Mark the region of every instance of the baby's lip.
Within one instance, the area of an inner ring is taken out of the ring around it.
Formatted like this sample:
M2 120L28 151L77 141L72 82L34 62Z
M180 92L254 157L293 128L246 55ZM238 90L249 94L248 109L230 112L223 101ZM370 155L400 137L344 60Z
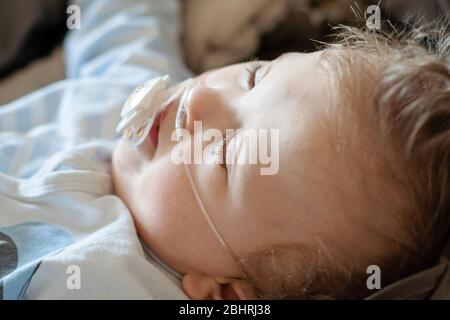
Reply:
M174 88L173 87L172 95L174 95L173 100L172 98L161 113L160 126L161 128L163 122L168 115L172 113L176 115L177 111L183 95L190 87L189 83L190 84L192 82L184 82L178 86ZM175 115L173 118L172 129L175 129ZM169 118L172 119L172 117Z
M176 98L168 103L166 107L156 115L155 120L149 133L149 137L155 149L157 148L157 147L162 141L161 133L166 119L166 117L169 122L169 118L167 117L169 113L173 112L173 110L177 108L180 99ZM174 123L173 126L175 125Z
M160 121L161 117L161 113L157 115L155 119L151 129L149 133L149 137L155 149L158 147L159 141Z
M173 120L172 124L169 123L169 128L175 129L175 116L177 112L181 98L183 94L189 87L191 80L189 80L176 86L170 88L165 91L162 96L163 100L162 104L165 105L160 112L156 115L155 120L151 129L148 136L151 141L154 148L161 144L161 142L165 140L165 137L160 134L165 130L163 130L166 120L169 121ZM174 112L174 117L169 115ZM172 132L170 130L170 135Z
M159 127L161 127L164 120L167 114L168 110L171 106L172 105L174 104L172 103L171 103L159 114L158 115L158 121L159 119L158 123Z

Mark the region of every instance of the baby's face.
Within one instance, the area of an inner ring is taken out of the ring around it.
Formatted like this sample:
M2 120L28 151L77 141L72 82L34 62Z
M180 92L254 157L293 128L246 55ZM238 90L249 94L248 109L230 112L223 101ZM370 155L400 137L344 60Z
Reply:
M236 255L241 256L278 244L297 243L315 246L318 238L351 242L357 239L358 220L352 210L339 210L335 189L343 187L343 179L349 173L336 165L331 134L326 121L332 105L330 81L319 62L321 52L309 54L290 53L270 62L262 62L253 79L248 72L249 64L238 64L199 75L187 106L188 122L201 121L203 128L252 130L267 129L279 130L279 139L270 142L279 145L279 166L275 174L261 175L262 164L230 164L225 167L219 164L189 164L198 191L209 214L223 238ZM139 234L158 256L180 273L199 272L213 275L230 277L237 276L238 272L209 227L195 199L182 165L176 165L170 155L176 143L171 138L174 129L177 103L170 105L160 125L159 140L156 149L149 138L137 148L121 142L115 151L113 161L114 180L116 191L132 212Z

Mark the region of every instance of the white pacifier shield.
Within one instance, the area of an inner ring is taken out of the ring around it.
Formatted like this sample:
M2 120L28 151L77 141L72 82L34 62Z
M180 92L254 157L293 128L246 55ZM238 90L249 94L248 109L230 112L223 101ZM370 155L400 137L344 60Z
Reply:
M134 122L138 121L141 122L143 117L150 116L155 116L159 107L152 102L158 92L167 88L170 81L170 76L166 75L164 76L155 78L148 81L141 85L129 96L124 105L121 112L122 119L116 129L117 132L121 132L128 127L132 126Z

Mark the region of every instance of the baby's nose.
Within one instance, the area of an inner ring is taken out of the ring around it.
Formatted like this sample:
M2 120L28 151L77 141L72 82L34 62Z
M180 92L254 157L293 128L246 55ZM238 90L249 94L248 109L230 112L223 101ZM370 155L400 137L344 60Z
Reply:
M212 88L201 82L197 82L191 89L187 98L186 105L185 104L187 114L186 123L186 129L193 130L195 121L201 121L204 128L218 128L223 127L229 117L229 108L227 105L226 93L220 90Z

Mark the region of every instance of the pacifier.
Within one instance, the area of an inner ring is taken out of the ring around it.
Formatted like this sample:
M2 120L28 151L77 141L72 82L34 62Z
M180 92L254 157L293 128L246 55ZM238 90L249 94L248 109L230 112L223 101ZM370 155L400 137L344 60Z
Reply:
M124 138L133 145L138 146L145 140L151 129L157 114L165 108L170 101L170 97L160 103L155 102L159 93L168 87L170 80L170 76L164 75L147 81L134 90L134 92L129 96L124 105L121 112L121 116L122 118L117 127L116 132L124 132Z

